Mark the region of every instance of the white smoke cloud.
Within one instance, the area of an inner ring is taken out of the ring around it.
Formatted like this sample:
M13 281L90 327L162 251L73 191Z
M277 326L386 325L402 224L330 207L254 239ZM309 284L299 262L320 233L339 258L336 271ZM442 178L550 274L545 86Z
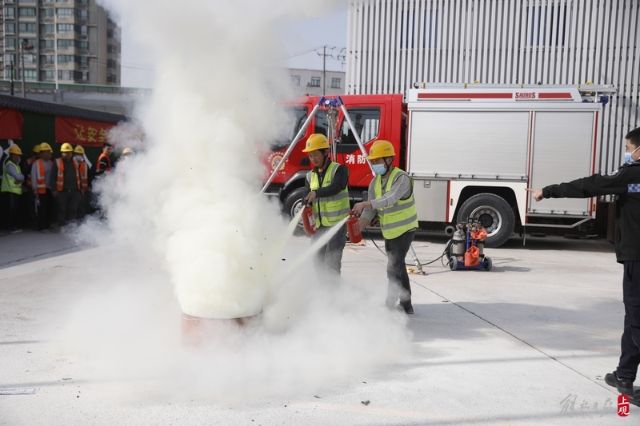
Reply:
M288 20L307 18L329 10L336 2L301 0L268 1L242 0L231 2L196 0L173 1L167 0L145 1L111 0L102 3L148 48L156 62L156 79L151 97L135 114L145 137L136 155L119 164L114 173L96 184L108 222L89 221L80 231L80 238L93 240L104 246L100 264L108 265L108 274L96 273L87 278L111 289L84 296L73 311L72 325L63 339L83 344L70 346L105 376L152 377L180 384L199 395L226 395L250 391L258 395L314 389L345 380L407 355L409 346L404 317L383 308L385 276L372 283L332 282L311 269L309 260L299 262L303 267L283 277L283 258L294 259L307 248L306 240L290 239L277 205L258 193L265 173L260 159L267 142L290 130L278 102L291 94L286 73L281 67L282 39L277 29ZM225 319L258 316L243 329L223 322L198 351L185 350L180 343L180 311L196 317ZM124 127L118 130L119 145L125 146L140 135L139 129ZM286 240L286 254L280 250Z

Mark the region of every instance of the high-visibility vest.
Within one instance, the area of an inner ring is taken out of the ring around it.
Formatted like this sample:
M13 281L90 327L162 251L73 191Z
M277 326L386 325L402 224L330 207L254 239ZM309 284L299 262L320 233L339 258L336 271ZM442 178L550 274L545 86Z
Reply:
M64 162L62 158L57 158L56 161L57 168L56 185L56 191L61 192L64 188ZM78 170L78 166L76 162L72 161L73 166L74 164L74 169L76 177L76 184L78 189L81 189L81 183Z
M43 159L39 159L35 161L36 168L35 166L35 176L32 176L32 179L35 179L36 183L36 193L41 195L46 194L46 173L45 164Z
M416 209L413 191L411 191L411 195L405 199L399 199L392 207L378 210L383 237L386 239L393 239L398 237L411 230L418 228L417 210ZM394 182L400 175L404 175L408 176L405 172L395 167L390 173L384 191L382 190L381 175L375 176L374 189L374 194L376 199L382 197L382 195L390 190Z
M2 192L13 193L18 195L22 195L22 182L18 182L14 177L9 174L8 169L11 166L15 167L18 172L19 170L19 166L11 161L8 160L4 162L3 169L2 182L0 190Z
M88 170L86 162L82 161L78 161L74 159L76 166L78 176L80 183L80 190L85 193L88 189Z
M111 164L111 160L108 154L107 154L103 152L99 155L96 165L96 172L100 173L101 172L110 172L112 167ZM106 166L104 170L102 168L101 163L104 159L105 160L107 165Z
M318 197L312 206L316 227L323 226L333 226L349 215L350 207L349 194L346 185L345 188L335 195L330 197ZM309 182L311 191L330 186L337 170L340 165L334 162L330 162L326 170L322 184L320 184L318 173L312 170L308 173L307 178Z

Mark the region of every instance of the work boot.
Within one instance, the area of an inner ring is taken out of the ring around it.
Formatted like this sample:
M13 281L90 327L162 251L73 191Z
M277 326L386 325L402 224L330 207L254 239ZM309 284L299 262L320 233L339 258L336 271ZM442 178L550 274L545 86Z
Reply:
M410 300L408 301L404 301L400 302L400 304L404 311L407 315L413 315L414 313L414 309Z
M628 380L619 378L616 372L607 373L604 378L605 382L612 387L616 387L619 393L628 395L629 396L633 396L633 381Z

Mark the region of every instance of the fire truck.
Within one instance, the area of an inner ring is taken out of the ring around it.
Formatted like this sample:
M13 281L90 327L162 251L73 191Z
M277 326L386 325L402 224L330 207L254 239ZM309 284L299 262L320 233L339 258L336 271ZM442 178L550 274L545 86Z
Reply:
M393 143L397 153L393 164L408 172L413 179L416 204L421 228L443 230L452 234L454 224L472 221L481 223L488 231L487 246L496 247L505 243L514 233L561 231L576 234L596 217L597 199L548 199L534 203L525 188L538 188L595 173L598 159L602 110L611 88L595 88L528 86L417 86L405 94L377 95L346 95L340 97L353 125L341 111L334 120L328 120L326 109L313 110L321 99L310 96L288 105L289 111L295 119L294 129L299 129L313 111L313 115L295 148L285 143L275 144L267 159L267 167L274 177L265 189L267 194L279 197L285 212L293 217L301 206L305 191L305 176L310 167L309 159L302 151L306 138L313 133L333 134L334 160L349 167L349 191L353 202L367 198L367 190L373 174L358 144L357 134L366 151L376 139L386 139ZM335 129L328 129L329 122L335 123ZM287 149L288 158L280 164Z

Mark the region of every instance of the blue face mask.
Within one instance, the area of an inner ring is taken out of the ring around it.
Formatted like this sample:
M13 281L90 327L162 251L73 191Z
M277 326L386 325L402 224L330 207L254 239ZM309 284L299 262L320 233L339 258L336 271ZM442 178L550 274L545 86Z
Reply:
M625 164L629 164L635 162L635 160L633 160L633 153L639 149L640 149L640 147L639 147L630 152L625 152L624 155L624 160Z
M378 175L383 176L386 172L386 165L384 164L372 164L373 172L374 170L375 175Z

